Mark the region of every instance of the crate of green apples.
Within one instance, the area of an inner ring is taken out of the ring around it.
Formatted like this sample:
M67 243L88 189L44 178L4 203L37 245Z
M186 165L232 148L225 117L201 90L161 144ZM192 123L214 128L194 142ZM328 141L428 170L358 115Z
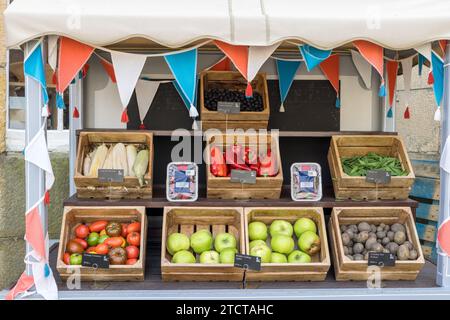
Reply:
M243 214L242 208L223 207L211 208L189 207L165 207L164 211L161 248L161 272L163 281L243 281L243 270L234 266L235 253L245 253L245 244Z
M246 254L262 257L261 271L247 271L246 276L247 281L324 281L330 266L330 261L323 209L319 208L267 208L245 208L244 213L244 220L246 231Z

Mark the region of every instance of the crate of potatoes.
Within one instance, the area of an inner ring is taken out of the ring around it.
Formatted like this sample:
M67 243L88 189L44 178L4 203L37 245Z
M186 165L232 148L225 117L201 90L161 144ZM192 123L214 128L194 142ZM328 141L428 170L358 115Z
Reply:
M229 129L267 129L270 112L268 92L266 77L265 73L258 73L251 84L253 89L252 97L245 97L245 91L247 86L247 82L243 76L238 72L224 71L203 71L200 75L200 110L203 130L212 129L224 130ZM234 103L239 104L240 113L226 113L217 111L219 102Z
M386 199L407 199L411 190L415 177L406 149L400 137L396 136L381 135L379 136L373 135L359 136L333 136L331 140L328 155L328 160L336 199L371 200ZM390 175L390 179L379 183L375 183L366 179L369 172L374 170L386 172Z
M234 257L236 253L245 253L245 241L242 208L224 207L207 208L193 207L165 207L164 211L161 248L161 272L163 281L243 281L243 269L234 267Z
M57 267L60 276L64 281L78 271L82 281L140 281L144 280L146 249L147 221L144 207L65 207L63 218L58 252ZM94 255L90 258L107 260L107 265L97 268L82 265L85 254Z
M246 233L246 254L262 257L261 271L246 271L246 281L324 281L330 266L330 261L324 216L322 208L304 208L300 207L290 208L269 208L245 208L244 212Z
M353 280L366 280L373 275L374 269L368 266L379 266L380 280L415 280L425 263L421 247L410 208L388 207L354 207L350 208L334 208L329 223L329 235L331 239L333 260L336 280L340 281ZM382 264L378 264L378 260L372 260L369 264L369 259L373 259L373 252Z
M140 130L141 131L81 131L79 137L74 181L77 189L77 197L82 198L139 199L149 199L152 197L153 141L153 137L152 133ZM119 179L102 179L98 176L100 168L106 171L122 170L123 176Z
M206 157L209 157L206 164L207 198L237 199L276 199L280 198L283 181L283 175L278 136L274 134L249 134L230 133L226 134L213 134L207 136L207 143L205 151ZM253 173L254 181L241 182L233 176L233 171L241 172Z

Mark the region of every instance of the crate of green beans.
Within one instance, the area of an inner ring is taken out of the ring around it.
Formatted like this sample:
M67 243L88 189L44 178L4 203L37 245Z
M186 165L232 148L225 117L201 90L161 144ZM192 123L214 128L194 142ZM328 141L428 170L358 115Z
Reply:
M340 136L332 136L328 157L333 184L336 198L365 200L364 199L374 200L379 199L406 199L408 196L415 178L412 166L402 140L399 136L389 135L369 135L349 136L344 135ZM377 184L366 180L367 173L372 170L379 170L386 171L391 176L390 182L383 184Z

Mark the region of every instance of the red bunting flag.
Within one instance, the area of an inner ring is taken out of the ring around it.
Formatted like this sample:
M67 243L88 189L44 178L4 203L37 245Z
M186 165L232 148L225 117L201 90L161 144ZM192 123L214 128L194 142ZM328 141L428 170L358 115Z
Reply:
M446 52L447 42L449 41L445 40L439 40L439 45L442 51L442 52L444 56Z
M219 60L219 61L209 68L209 70L214 71L231 71L231 60L226 56L223 57L223 58Z
M330 82L336 92L337 98L336 102L336 106L339 107L340 106L339 91L340 93L339 71L340 64L339 63L340 59L338 54L334 54L319 64L322 71L326 77Z
M105 71L108 75L113 83L116 83L116 79L114 71L114 67L112 63L108 61L99 55L97 54L96 56L98 57Z
M247 81L251 81L251 79L248 79L248 66L249 48L248 46L232 45L226 43L221 41L214 41L216 45L226 56L230 58L236 68ZM246 87L245 94L248 98L252 96L252 88L250 83L248 82Z
M26 213L26 229L25 238L27 242L31 245L34 251L39 255L41 259L46 259L46 250L45 245L44 234L41 222L41 217L39 211L39 206L37 205Z
M437 240L440 248L443 252L445 254L450 257L450 220L446 219L448 220L445 221L439 226L437 236Z
M59 58L58 75L57 74L58 82L58 92L63 92L69 85L78 73L85 65L94 50L94 48L66 37L61 37L60 42Z
M373 43L363 40L359 40L352 42L356 47L364 58L374 67L380 76L382 81L380 88L380 96L385 96L384 75L384 64L383 47Z
M395 89L397 77L399 62L397 61L387 61L386 67L387 69L388 85L389 103L389 107L393 106L394 97L395 93Z

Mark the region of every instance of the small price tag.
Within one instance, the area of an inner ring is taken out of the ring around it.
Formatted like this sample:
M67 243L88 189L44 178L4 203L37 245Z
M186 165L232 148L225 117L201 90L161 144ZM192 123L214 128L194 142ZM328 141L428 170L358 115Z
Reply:
M252 270L256 271L260 271L261 269L261 258L256 256L247 255L241 254L237 254L236 253L235 258L234 266L240 268Z
M82 258L82 266L89 267L96 269L99 268L104 269L108 269L109 267L109 259L107 255L94 254L88 253L83 253Z
M255 184L256 182L256 171L238 170L235 169L231 170L231 182L245 184Z
M230 114L239 114L240 112L240 103L238 102L229 102L219 101L217 104L217 111L221 113Z
M369 252L368 263L369 266L377 266L381 267L390 266L395 266L396 260L395 256L391 253L375 252Z
M124 170L122 169L98 169L98 178L99 182L123 182L124 180Z
M368 172L367 170L366 181L367 182L378 184L387 184L391 182L391 175L387 172L383 170L369 170Z

